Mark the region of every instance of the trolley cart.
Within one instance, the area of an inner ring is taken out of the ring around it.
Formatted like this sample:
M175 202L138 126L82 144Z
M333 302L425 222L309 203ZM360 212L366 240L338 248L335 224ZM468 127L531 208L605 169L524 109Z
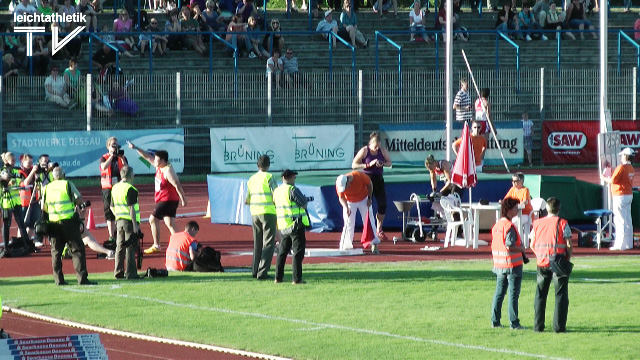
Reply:
M424 221L420 211L420 203L431 203L435 200L426 195L421 196L417 194L413 193L410 197L409 201L393 201L398 211L402 212L403 217L402 222L402 233L401 237L394 236L393 241L395 245L399 240L410 241L414 243L419 242L425 242L427 235L424 228L428 226L433 241L437 240L437 233L434 229L438 226L446 225L446 220L438 217L425 218ZM416 204L418 216L416 217L411 217L411 210Z

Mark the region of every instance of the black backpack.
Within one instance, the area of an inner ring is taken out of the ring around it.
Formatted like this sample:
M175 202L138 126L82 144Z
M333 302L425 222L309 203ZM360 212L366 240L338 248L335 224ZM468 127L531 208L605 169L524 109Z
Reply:
M213 248L208 246L199 249L196 255L194 260L190 262L185 271L206 272L224 272L224 269L221 264L221 253Z

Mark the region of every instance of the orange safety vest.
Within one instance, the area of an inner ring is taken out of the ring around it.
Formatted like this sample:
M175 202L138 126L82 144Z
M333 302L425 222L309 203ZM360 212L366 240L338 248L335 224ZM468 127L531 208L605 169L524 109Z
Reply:
M189 249L192 243L196 241L188 232L184 231L183 232L175 233L171 235L168 247L166 253L165 267L168 269L173 269L182 271L186 268L190 261Z
M27 207L30 205L32 193L32 188L30 187L19 191L21 206L23 207ZM22 169L20 169L19 172L22 178L19 184L20 187L24 187L27 185L23 182L29 174L25 171ZM35 197L34 202L38 202L38 194L36 194L36 199Z
M540 267L549 267L549 256L554 253L554 239L556 235L556 231L558 231L558 236L556 248L556 254L565 254L566 252L567 244L563 236L565 227L569 225L567 221L556 216L550 216L535 221L533 224L534 240L534 252L537 258L537 265ZM558 219L560 222L559 230L557 227Z
M506 234L513 225L511 221L505 218L501 218L492 228L492 244L491 244L494 268L513 268L523 264L522 252L518 251L508 250L505 245L506 239ZM517 235L516 246L521 246L521 240L520 235L516 232Z
M101 181L101 185L102 189L111 189L113 184L118 183L117 175L113 176L111 172L111 165L104 169L100 166ZM118 168L121 169L125 166L123 159L121 157L117 157L118 163ZM107 153L100 158L106 160L111 155Z

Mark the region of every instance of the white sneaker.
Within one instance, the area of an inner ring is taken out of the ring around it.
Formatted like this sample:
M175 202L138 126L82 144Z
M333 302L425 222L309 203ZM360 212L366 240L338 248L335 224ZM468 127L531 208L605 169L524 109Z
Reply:
M528 35L526 35L525 39L527 40L525 41L530 41L533 39Z
M40 241L35 241L34 244L36 248L40 248L44 246L44 244Z
M250 52L248 56L248 57L252 59L257 57L257 55L255 53L251 52Z
M541 36L543 37L541 37L543 41L547 41L548 39L548 37L544 35Z

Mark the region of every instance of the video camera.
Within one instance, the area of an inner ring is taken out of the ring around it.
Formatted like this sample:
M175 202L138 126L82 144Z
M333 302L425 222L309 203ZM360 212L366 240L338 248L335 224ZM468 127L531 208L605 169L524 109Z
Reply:
M0 185L5 188L9 186L9 182L13 179L18 177L15 175L10 171L6 168L3 168L0 172Z
M45 163L34 165L37 167L36 174L42 174L59 167L59 163L56 162L52 163L48 161Z
M118 145L113 145L112 147L113 151L113 155L114 154L119 157L122 156L124 156L124 150Z
M312 196L305 196L306 201L309 202L310 202L314 201L314 197Z
M86 208L91 206L91 201L88 200L79 205L79 208L82 210L86 209Z

